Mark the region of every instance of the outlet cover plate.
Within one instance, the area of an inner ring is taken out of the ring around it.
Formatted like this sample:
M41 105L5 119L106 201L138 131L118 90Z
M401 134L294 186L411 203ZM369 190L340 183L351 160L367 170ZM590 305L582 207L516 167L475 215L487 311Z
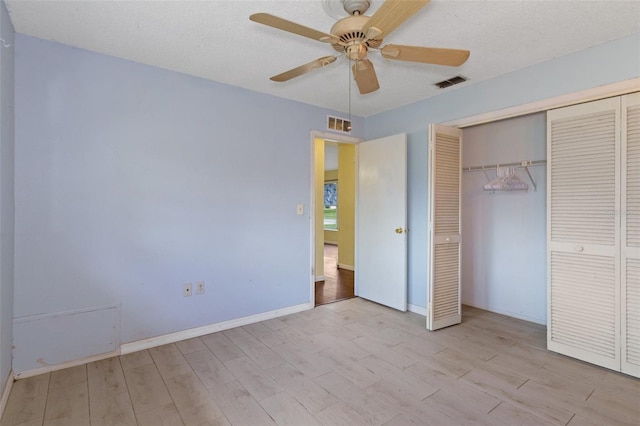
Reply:
M184 297L188 297L192 295L192 284L190 283L185 283L183 286L183 295Z

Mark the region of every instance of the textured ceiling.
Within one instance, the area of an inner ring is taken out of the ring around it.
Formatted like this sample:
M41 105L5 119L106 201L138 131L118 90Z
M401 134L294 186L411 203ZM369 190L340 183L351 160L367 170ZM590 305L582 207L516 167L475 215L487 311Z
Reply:
M339 14L346 16L338 0L285 0L133 1L57 1L5 0L16 32L188 74L281 97L342 111L349 109L349 68L345 60L340 59L326 69L316 71L285 83L271 82L269 77L335 51L328 45L249 21L249 15L258 12L266 12L328 33ZM468 78L467 85L622 37L640 32L640 1L499 1L440 1L434 0L383 41L387 43L468 49L472 56L463 66L456 68L385 60L377 53L370 53L382 89L367 95L360 95L352 83L351 110L355 115L367 116L442 93L432 84L460 73ZM373 14L383 1L373 0L367 15Z

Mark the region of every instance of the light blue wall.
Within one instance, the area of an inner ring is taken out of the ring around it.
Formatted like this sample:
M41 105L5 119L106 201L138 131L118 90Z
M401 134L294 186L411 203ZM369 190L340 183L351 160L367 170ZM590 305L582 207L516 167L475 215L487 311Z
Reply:
M12 368L13 318L14 264L14 96L14 31L3 1L0 1L0 37L5 41L4 45L0 40L0 392Z
M29 37L16 36L16 209L15 316L18 322L29 316L121 303L121 339L123 343L310 302L310 216L296 216L296 204L303 203L310 212L310 130L326 130L326 116L335 112ZM37 367L35 359L51 363L48 353L22 355L16 347L15 371ZM206 294L182 297L183 283L205 280ZM354 133L363 128L363 119L354 117ZM16 329L16 341L25 339Z
M542 324L546 322L546 166L536 166L528 168L537 187L535 191L524 169L516 170L516 176L529 185L529 191L499 192L484 191L482 186L488 182L482 172L463 172L461 205L462 215L462 303L469 305ZM464 129L463 160L464 167L502 164L530 160L546 160L546 113L538 113L516 118L485 124ZM487 173L490 179L496 178L495 169Z
M365 122L366 138L371 139L406 132L408 139L409 242L408 276L409 280L409 303L422 307L426 307L427 269L427 206L428 202L427 185L427 130L429 123L440 123L575 92L640 76L640 35L636 34L533 66L492 79L463 87L450 89L438 96L366 118Z

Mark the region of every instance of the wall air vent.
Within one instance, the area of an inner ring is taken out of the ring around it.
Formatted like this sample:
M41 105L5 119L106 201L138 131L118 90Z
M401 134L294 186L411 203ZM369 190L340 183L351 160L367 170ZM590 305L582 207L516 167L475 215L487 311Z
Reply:
M434 84L441 89L449 87L463 82L468 80L464 77L459 75L448 79L440 82Z
M337 131L345 133L351 133L351 121L349 120L332 116L327 116L327 128L330 130Z

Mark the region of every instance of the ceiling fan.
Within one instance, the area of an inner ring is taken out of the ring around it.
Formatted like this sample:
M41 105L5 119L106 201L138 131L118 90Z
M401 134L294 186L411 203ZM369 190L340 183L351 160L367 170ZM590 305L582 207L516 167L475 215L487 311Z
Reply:
M329 34L265 13L252 14L249 20L329 44L337 51L344 54L349 60L354 61L352 68L355 81L361 94L372 93L380 88L373 64L367 57L369 50L378 50L385 59L451 66L459 66L468 59L470 52L466 50L411 46L390 44L380 47L384 38L425 6L431 0L386 0L371 17L363 15L370 5L370 0L341 0L345 10L350 16L341 19L334 24ZM332 55L322 57L300 66L271 77L273 81L284 82L335 62L337 57Z

